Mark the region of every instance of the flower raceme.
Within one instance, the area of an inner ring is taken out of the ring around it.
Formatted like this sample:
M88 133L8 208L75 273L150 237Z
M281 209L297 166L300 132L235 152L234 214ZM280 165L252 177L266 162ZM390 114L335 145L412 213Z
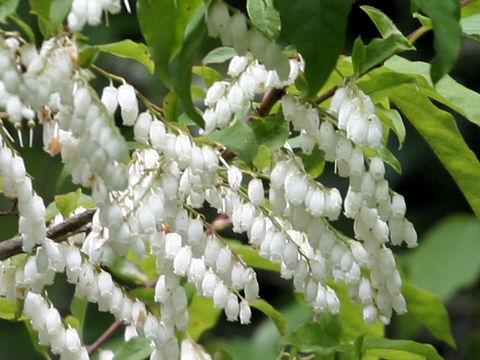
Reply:
M96 209L89 231L74 235L59 243L47 237L45 204L33 188L22 158L3 139L0 144L0 170L4 195L17 199L19 214L18 227L23 239L23 255L0 262L0 295L8 300L25 299L24 315L31 319L32 327L39 332L40 342L65 359L88 359L88 353L75 329L64 326L58 312L47 298L44 288L52 283L56 273L66 272L67 280L75 286L75 296L97 304L99 311L109 312L125 325L125 341L135 337L145 337L151 345L151 359L208 356L188 339L179 342L175 334L189 327L188 298L185 283L191 284L198 295L210 298L216 308L223 309L227 320L248 324L251 320L250 303L259 298L260 290L255 271L205 220L203 210L207 205L222 217L229 217L234 233L242 234L260 256L280 266L280 276L292 280L295 290L301 293L316 313L341 311L341 303L331 283L345 284L351 300L362 305L364 321L389 323L393 310L400 314L406 311L405 299L400 291L402 283L390 245L416 246L417 237L413 226L406 218L405 198L389 189L383 158L363 149L380 150L383 145L383 128L370 98L351 83L337 89L327 113L304 103L291 87L304 68L300 58L288 59L277 45L249 26L243 14L230 12L221 1L212 6L207 22L210 35L219 36L224 46L233 46L238 54L230 59L227 72L230 78L215 82L206 90L203 135L230 126L245 108L251 108L256 96L274 89L285 89L280 105L286 125L299 135L299 149L308 155L317 147L339 175L350 182L345 194L335 187L327 187L308 173L302 160L288 143L271 151L271 162L260 172L254 172L239 161L228 162L220 156L220 144L199 140L183 127L170 124L152 106L141 112L136 90L125 81L116 88L111 81L99 97L88 84L89 77L72 60L69 49L76 46L70 38L46 40L40 49L5 38L0 38L0 106L6 110L12 123L33 120L37 114L43 126L44 149L52 155L60 154L63 161L71 167L72 181L90 189ZM156 310L133 296L103 269L129 253L140 259L150 257L155 264L157 276L153 285ZM100 23L102 11L117 13L120 9L120 1L101 1L74 0L67 22L73 30ZM127 143L113 119L118 108L124 126L133 127L133 138L142 145L129 154ZM353 220L353 238L346 237L334 227L341 215ZM274 69L272 60L277 55L286 61ZM104 349L99 358L110 359L112 355ZM25 71L19 71L18 63L24 64ZM54 223L66 220L59 216Z

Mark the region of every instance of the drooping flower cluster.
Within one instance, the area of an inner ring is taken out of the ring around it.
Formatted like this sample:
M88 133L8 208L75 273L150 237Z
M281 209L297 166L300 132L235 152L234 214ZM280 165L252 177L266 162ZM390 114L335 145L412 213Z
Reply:
M140 113L135 89L125 82L117 88L112 83L103 89L100 99L88 84L89 73L76 67L76 46L70 39L50 39L39 50L14 38L0 38L0 107L4 108L10 121L19 129L23 118L33 125L36 114L43 126L44 149L52 155L60 153L64 162L70 165L73 181L91 189L96 208L88 233L79 233L60 244L46 237L44 202L33 190L22 159L3 140L0 147L0 170L5 195L18 199L19 226L26 254L0 262L0 297L26 299L24 312L40 335L40 341L63 359L89 359L75 329L63 326L59 313L44 297L43 288L52 283L56 272L65 272L69 283L75 284L75 296L98 304L99 311L107 311L126 325L125 340L141 335L149 340L152 348L151 359L164 359L208 357L189 340L183 340L180 351L175 332L186 330L189 322L188 303L185 281L192 284L198 294L212 299L216 308L223 309L228 320L248 324L251 316L250 303L259 297L259 287L255 272L205 220L201 211L206 203L230 219L234 232L246 234L249 243L262 257L280 265L282 278L293 279L294 287L318 313L340 311L340 301L330 281L346 285L351 299L362 304L364 321L389 323L393 308L398 314L407 311L401 291L401 279L388 244L416 246L416 234L412 224L405 218L406 206L402 196L390 190L385 176L385 165L380 155L367 156L364 147L381 150L383 130L371 99L352 84L338 88L327 115L321 115L318 108L302 104L291 95L284 95L281 102L284 118L300 135L300 148L308 155L317 146L334 165L338 175L349 178L350 185L344 199L338 189L325 186L307 173L301 160L288 145L273 152L271 166L260 175L249 172L248 184L241 169L224 160L212 143L199 142L184 128L161 121L161 114L152 109ZM239 55L232 58L228 67L229 80L215 82L206 92L205 133L231 125L243 108L249 109L257 94L292 85L303 68L302 61L287 58L276 43L268 40L254 28L248 29L246 17L241 13L231 13L223 2L216 2L208 12L207 23L210 35L219 36L225 46L233 46ZM101 267L130 252L140 258L154 257L158 277L152 285L160 316L155 316L143 302L131 296ZM120 0L104 1L74 0L67 20L72 30L99 23L103 12L120 12ZM133 152L127 167L128 147L113 120L118 106L124 126L133 126L133 139L143 144ZM342 208L344 216L353 220L354 240L334 229L333 222L341 216ZM113 355L106 351L101 357L108 359Z

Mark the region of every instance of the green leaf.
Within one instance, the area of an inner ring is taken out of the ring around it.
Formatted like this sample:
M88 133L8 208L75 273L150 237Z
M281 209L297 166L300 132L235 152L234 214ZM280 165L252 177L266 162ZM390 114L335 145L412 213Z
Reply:
M50 12L50 17L53 27L56 28L60 27L68 14L71 8L71 7L73 0L53 0L51 1Z
M89 46L82 49L79 53L79 63L78 61L79 66L84 68L88 68L94 64L97 58L99 53L99 49L97 47L93 46Z
M427 97L423 95L412 86L406 85L402 85L393 92L391 98L399 109L409 120L424 138L454 179L466 198L476 215L480 218L480 184L478 180L480 177L480 164L474 153L468 147L459 131L452 115L436 107Z
M85 297L85 299L80 299L76 297L73 297L71 302L70 305L70 310L73 316L77 319L79 327L78 326L78 331L80 335L82 337L88 305L88 301Z
M219 47L212 50L203 58L202 62L203 64L216 63L223 63L236 55L236 51L231 47Z
M153 304L155 302L154 298L155 294L155 288L139 287L129 291L129 295L130 294L139 299L145 303L149 303Z
M243 244L240 241L232 239L228 239L230 245L233 250L240 255L245 262L250 266L259 269L267 270L271 271L280 272L280 264L275 264L268 260L263 258L259 255L258 251L252 248L251 246Z
M461 19L460 23L462 28L463 34L467 36L476 40L480 40L480 13L477 13L477 14L464 18Z
M0 3L0 20L1 24L6 22L6 18L11 14L15 13L20 0L5 0Z
M204 4L195 14L194 18L192 20L192 29L186 38L179 54L171 63L169 68L171 74L174 74L172 81L173 88L183 103L185 112L191 120L195 122L198 126L203 127L204 123L203 119L194 105L192 101L191 92L192 67L197 55L197 52L206 34L206 25L204 21L204 14L206 7Z
M255 118L252 123L251 127L258 143L268 147L272 152L282 147L289 136L289 129L288 122L284 119L282 111L278 111L275 115L264 118Z
M405 140L406 132L404 124L400 114L396 109L387 109L380 104L376 104L376 113L379 117L381 119L382 123L386 125L395 132L399 141L399 148L401 148Z
M257 154L253 160L253 165L256 167L258 171L262 171L270 167L271 166L272 158L272 153L270 149L266 146L262 144L260 145L259 145Z
M428 17L421 15L423 14L417 13L413 13L412 16L420 21L421 25L426 28L428 29L432 29L433 28L433 24L431 19Z
M36 44L36 38L34 33L31 27L24 21L15 13L12 13L7 17L11 20L23 31L28 39L32 44Z
M263 299L259 299L250 302L249 305L259 310L269 317L274 323L280 335L285 336L287 333L287 322L285 318L282 313L277 310L271 305Z
M302 160L306 172L310 174L314 178L319 177L323 172L325 164L324 153L316 144L311 154L308 155L302 152L297 154Z
M298 351L306 353L315 353L318 355L323 357L330 356L335 353L338 343L338 339L336 339L329 334L322 323L312 322L301 325L282 339L281 346L285 346L290 345L297 349Z
M36 15L39 28L42 34L45 38L49 36L53 33L54 29L50 19L50 11L52 3L52 0L29 0L30 5L32 9L32 13Z
M364 63L361 69L360 73L364 73L366 72L375 66L381 63L395 54L401 51L414 49L410 44L408 40L402 35L396 34L391 34L388 38L382 39L373 39L365 48L366 54Z
M36 330L34 330L29 319L23 321L27 330L30 336L32 343L33 346L36 352L41 355L44 359L50 360L51 358L49 354L48 348L39 344L39 340L38 333Z
M366 324L363 318L363 309L361 304L353 304L349 296L345 285L331 282L329 286L333 288L340 300L341 306L341 310L338 316L342 325L342 329L341 340L348 342L353 341L364 334L365 338L380 337L384 336L384 326L380 323L378 321L372 324Z
M11 320L17 319L16 318L16 314L18 306L17 302L16 301L12 301L12 302L8 301L4 298L0 298L0 319Z
M171 91L165 97L163 101L163 108L165 119L169 122L177 122L178 120L179 110L178 97L175 92Z
M81 206L87 208L94 206L94 202L91 197L81 192L81 188L76 190L77 191L62 195L55 195L55 203L57 208L61 214L65 217L69 217L72 212L76 209Z
M296 47L305 59L305 77L309 85L309 91L308 96L314 97L334 68L339 55L344 49L345 35L348 15L353 1L349 0L274 0L275 6L280 13L282 32L292 45Z
M438 297L432 293L417 287L409 283L404 281L402 291L407 303L408 312L413 315L423 324L424 324L435 337L448 343L450 346L455 347L455 341L452 335L451 330L449 317L447 311Z
M366 49L364 44L360 37L357 37L354 43L354 44L351 57L354 71L357 76L361 74L362 72L366 58Z
M360 7L369 17L373 22L381 34L382 38L387 38L393 35L402 35L402 34L388 16L378 9L371 6L364 5Z
M222 76L215 70L207 66L194 66L192 69L193 73L199 76L201 76L204 81L206 86L210 87L214 82L222 80Z
M222 310L214 307L212 299L199 296L198 294L194 293L193 297L188 307L188 311L190 315L190 319L188 328L187 332L195 341L199 340L202 334L206 331L212 328L216 325L221 314Z
M242 121L236 121L233 125L224 129L218 130L208 136L215 141L224 145L230 150L239 154L240 158L248 163L251 163L255 157L258 151L258 144L254 133L252 129Z
M400 77L405 76L404 74L411 74L420 75L411 78L415 83L422 93L446 105L464 116L470 121L480 126L480 108L478 104L480 101L480 94L467 88L456 81L448 75L443 78L436 84L434 90L429 81L430 64L422 62L415 62L396 56L387 61L385 64L386 67L402 73L397 75Z
M143 64L148 70L153 75L155 65L146 45L142 43L138 43L128 39L117 42L108 44L99 45L95 45L100 51L109 53L116 56L135 60Z
M150 341L144 338L140 337L135 337L125 343L123 343L115 353L115 359L130 360L142 360L146 358L151 354L152 350L150 346Z
M443 220L429 231L422 239L418 248L402 261L408 273L410 281L420 287L432 292L445 302L460 290L476 284L480 271L480 259L478 255L480 251L480 222L471 215L454 215Z
M418 359L443 360L443 359L432 345L419 343L414 341L406 340L395 340L384 338L378 339L365 339L363 345L367 355L376 356L387 359Z
M432 20L434 32L434 46L436 54L431 66L430 74L431 78L434 83L438 82L441 78L451 70L457 58L461 48L462 34L462 30L459 22L460 18L460 2L457 0L444 0L440 1L434 0L413 0L415 4L421 8Z
M275 40L279 36L281 24L279 15L273 4L273 0L247 0L247 11L250 18L254 26L270 39Z
M185 32L187 25L195 12L203 2L202 0L184 0L180 1L172 0L137 0L137 16L142 34L149 48L155 63L157 71L161 79L167 86L171 86L172 78L175 74L169 72L169 63L172 58L179 53L185 40Z

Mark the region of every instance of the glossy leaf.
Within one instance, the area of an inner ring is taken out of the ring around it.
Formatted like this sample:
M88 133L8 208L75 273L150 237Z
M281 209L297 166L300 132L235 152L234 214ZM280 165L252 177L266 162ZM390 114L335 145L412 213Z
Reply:
M438 82L441 78L451 70L457 58L461 48L462 30L459 22L460 18L460 2L456 0L444 0L440 1L434 0L413 0L415 4L425 12L432 20L434 31L434 46L436 53L430 72L431 79L434 83Z
M335 353L338 343L338 339L336 339L329 334L322 323L310 322L301 325L282 339L281 344L283 346L290 345L299 350L297 351L308 353L314 353L322 357L330 356Z
M150 341L142 337L136 337L122 344L115 353L115 359L134 360L142 360L148 357L152 351L150 345Z
M280 335L287 335L287 322L285 318L282 313L277 310L271 305L263 299L259 299L250 302L249 305L259 310L269 317L274 323Z
M427 83L428 75L431 66L427 63L421 62L413 62L397 56L388 60L385 64L385 66L399 72L415 74L421 75L421 77L415 77L416 82L421 92L435 100L441 102L464 116L470 121L480 126L480 107L477 106L480 101L480 94L464 86L456 81L451 77L447 75L436 84L434 88Z
M370 43L365 46L365 59L363 64L360 70L360 73L364 73L376 66L400 51L409 50L413 49L407 39L400 34L393 34L388 37L384 39L373 39Z
M202 0L184 0L180 1L172 0L159 0L155 1L147 0L139 0L137 3L137 16L142 34L149 48L155 63L157 71L163 82L167 85L171 85L172 75L169 71L169 62L180 51L185 40L185 31L188 23L197 9L203 2Z
M248 163L252 162L256 155L258 150L258 142L252 129L242 121L236 121L233 125L224 129L215 131L208 136L215 141L225 145L230 150L239 154L240 158Z
M393 92L391 97L395 104L399 109L410 121L425 139L456 182L466 198L476 215L480 218L480 184L478 180L480 177L480 164L474 153L468 147L459 131L452 115L438 108L424 95L423 95L412 86L402 85Z
M275 40L279 36L281 24L279 15L273 4L273 0L247 0L247 11L250 18L254 26L270 39Z
M394 34L402 35L396 26L387 15L375 7L365 5L360 7L369 17L373 22L381 34L382 38L387 38Z
M206 7L204 4L196 13L192 21L191 29L184 42L180 52L176 58L172 62L169 67L170 74L174 74L172 81L173 88L179 97L183 104L185 112L190 119L195 122L198 126L203 127L204 123L203 119L194 105L191 96L191 89L192 67L197 55L197 52L203 40L206 33L206 25L203 17Z
M279 11L281 20L282 32L286 37L299 51L305 59L305 77L309 85L309 96L313 98L324 83L335 66L337 59L344 47L347 18L352 4L352 0L275 0L275 6Z
M213 300L209 298L202 297L195 293L188 307L190 318L188 329L188 333L196 342L200 338L203 333L208 330L215 326L219 319L222 312L222 310L218 309L213 306Z
M454 215L442 221L428 232L423 238L417 250L404 259L404 265L409 274L409 278L412 283L436 294L443 301L447 301L458 291L475 284L480 274L480 259L478 255L480 251L480 222L472 216L464 215Z
M20 1L21 0L5 0L0 3L0 22L4 23L6 22L6 18L11 14L15 13L15 12Z
M419 343L414 341L406 340L395 340L384 338L379 339L365 339L363 345L367 355L371 355L386 359L403 359L405 360L414 359L443 360L443 359L432 345Z
M426 326L435 337L448 343L450 346L455 347L455 342L451 330L449 317L447 311L438 297L428 291L424 290L404 281L402 291L407 303L408 312L416 317L420 322Z
M146 45L142 43L138 43L128 39L117 42L108 44L98 45L96 46L100 51L109 53L116 56L135 60L143 64L148 70L153 75L155 65Z

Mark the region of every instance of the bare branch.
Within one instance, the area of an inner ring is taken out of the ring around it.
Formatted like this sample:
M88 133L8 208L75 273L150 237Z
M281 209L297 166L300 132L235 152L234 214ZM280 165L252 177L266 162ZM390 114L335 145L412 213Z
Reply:
M75 215L61 223L50 227L47 231L47 237L57 242L65 241L67 238L78 233L87 231L89 228L87 225L91 220L97 209L93 208L85 211L79 214ZM0 260L4 260L10 257L23 252L22 247L23 237L20 235L0 242Z

